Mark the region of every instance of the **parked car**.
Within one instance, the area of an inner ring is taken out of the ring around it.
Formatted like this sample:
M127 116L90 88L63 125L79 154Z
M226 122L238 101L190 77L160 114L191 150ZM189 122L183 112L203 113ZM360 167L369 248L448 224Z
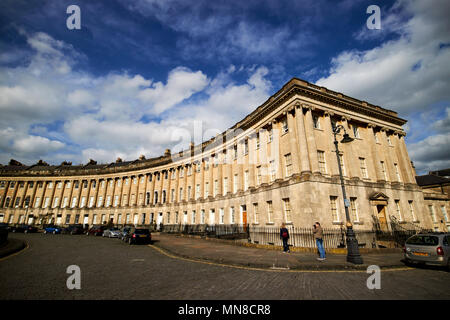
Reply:
M48 225L44 227L44 234L51 233L56 234L60 234L62 230L62 227L54 225Z
M150 243L151 241L151 234L149 229L141 228L135 228L133 226L125 236L124 241L129 243L131 246L131 244L144 243Z
M125 240L125 238L126 234L130 231L131 227L130 226L126 226L124 227L120 230L119 237L120 240Z
M9 231L14 233L18 232L25 233L35 233L39 230L35 227L30 225L24 224L17 224L19 225L10 226L10 227Z
M425 234L417 234L407 239L404 248L404 256L407 263L415 263L438 266L445 266L450 270L450 233L427 233Z
M116 238L118 238L120 234L120 230L117 228L108 228L110 229L105 229L103 233L103 237Z
M93 225L86 233L87 236L92 235L99 236L103 235L103 233L106 227L101 225Z
M72 224L74 225L69 225L69 226L63 229L62 233L74 235L77 234L84 234L85 230L83 226L84 225L78 224Z

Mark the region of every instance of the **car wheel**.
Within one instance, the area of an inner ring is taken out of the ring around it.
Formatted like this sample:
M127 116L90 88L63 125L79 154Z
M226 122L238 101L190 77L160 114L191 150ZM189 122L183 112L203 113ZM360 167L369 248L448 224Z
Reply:
M56 230L52 232L54 233L52 234L56 234Z

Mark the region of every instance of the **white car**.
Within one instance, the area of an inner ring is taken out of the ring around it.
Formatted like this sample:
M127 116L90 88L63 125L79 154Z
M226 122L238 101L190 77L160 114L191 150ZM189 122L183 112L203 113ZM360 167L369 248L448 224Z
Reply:
M102 236L105 237L114 238L118 238L120 234L120 230L117 228L111 228L109 229L105 229Z

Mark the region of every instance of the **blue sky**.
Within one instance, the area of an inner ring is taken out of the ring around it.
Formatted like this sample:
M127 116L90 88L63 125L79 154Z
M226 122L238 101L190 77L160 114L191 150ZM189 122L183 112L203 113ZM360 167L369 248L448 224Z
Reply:
M198 142L226 129L244 117L294 76L398 112L408 123L405 127L409 153L420 173L450 167L450 24L446 15L450 8L448 1L328 1L228 1L224 2L175 0L35 1L5 0L0 4L0 163L6 164L12 157L29 165L41 159L56 165L65 160L84 164L91 158L101 162L112 162L118 157L128 160L136 159L140 154L150 157L159 156L168 148L177 151L187 144L180 132L200 125L205 136L195 138ZM381 30L370 30L366 27L367 7L375 3L381 7ZM67 7L74 4L81 8L81 30L70 30L66 27Z

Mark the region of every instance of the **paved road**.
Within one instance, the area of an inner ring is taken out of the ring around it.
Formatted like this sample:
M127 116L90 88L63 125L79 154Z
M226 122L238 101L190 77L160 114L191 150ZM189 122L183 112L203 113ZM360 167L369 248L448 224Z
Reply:
M29 249L0 261L0 299L193 299L197 300L206 299L450 299L450 273L438 270L419 269L402 271L381 271L381 290L369 290L365 284L369 275L363 272L348 272L344 273L328 272L270 272L219 266L171 258L152 248L144 245L130 246L116 239L109 239L98 237L33 234L16 234L11 237L25 239L29 244ZM68 290L66 286L67 275L66 268L70 265L78 265L81 269L81 290Z

